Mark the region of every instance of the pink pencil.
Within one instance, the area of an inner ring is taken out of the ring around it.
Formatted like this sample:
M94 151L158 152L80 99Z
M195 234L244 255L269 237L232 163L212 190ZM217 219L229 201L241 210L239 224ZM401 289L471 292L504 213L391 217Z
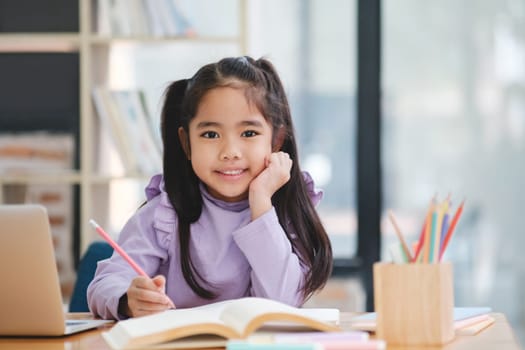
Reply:
M114 248L116 252L122 256L122 257L138 274L150 278L139 265L118 245L93 219L92 218L89 222L102 237Z

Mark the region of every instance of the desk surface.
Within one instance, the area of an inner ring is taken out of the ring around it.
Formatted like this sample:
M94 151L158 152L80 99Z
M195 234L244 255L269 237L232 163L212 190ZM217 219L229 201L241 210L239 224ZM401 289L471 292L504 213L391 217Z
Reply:
M101 332L111 328L111 324L95 330L88 331L69 336L53 338L4 338L0 337L0 349L19 350L89 350L93 349L102 350L110 349L101 336ZM511 350L521 349L509 324L503 314L493 314L496 321L493 325L474 336L459 336L453 341L445 346L428 348L435 350L439 349L448 350L490 350L496 349L501 350ZM341 315L341 327L346 330L349 330L349 320L353 314L343 312ZM395 346L387 346L387 350L416 349L411 348ZM85 314L71 314L74 319L90 317ZM421 347L417 347L417 349L426 349Z

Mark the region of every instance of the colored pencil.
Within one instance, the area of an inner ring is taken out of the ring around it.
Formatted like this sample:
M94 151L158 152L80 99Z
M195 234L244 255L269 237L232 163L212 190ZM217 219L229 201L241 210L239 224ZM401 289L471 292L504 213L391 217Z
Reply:
M436 218L435 227L433 227L434 233L433 231L432 252L432 257L431 262L438 262L438 260L441 244L442 229L443 219L447 204L447 200L444 200L441 204L436 207Z
M439 209L438 205L435 205L432 213L431 222L431 226L429 242L429 249L428 262L430 263L434 262L434 261L435 253L434 255L435 249L436 234L438 223L438 216Z
M419 240L417 243L417 244L412 262L415 262L419 260L420 254L424 245L425 234L427 223L427 219L426 216L420 233Z
M425 232L424 236L423 259L423 263L427 263L430 262L430 250L431 232L433 212L434 212L436 204L436 200L435 197L434 197L427 213Z
M124 260L140 275L149 278L148 274L120 247L109 235L109 234L104 231L101 226L96 223L92 218L89 222L101 237L105 239L114 249L117 253L121 255Z
M447 200L445 206L441 230L441 235L439 249L440 253L441 251L442 246L443 248L444 241L449 224L449 210L450 204L449 200Z
M439 261L441 261L441 259L447 247L455 228L462 213L465 200L463 200L461 204L456 211L456 212L452 220L445 237L443 246L441 248L440 252Z
M392 211L393 210L388 210L388 215L400 242L402 246L402 248L407 260L408 263L412 260L412 256L403 236L403 235L399 227Z

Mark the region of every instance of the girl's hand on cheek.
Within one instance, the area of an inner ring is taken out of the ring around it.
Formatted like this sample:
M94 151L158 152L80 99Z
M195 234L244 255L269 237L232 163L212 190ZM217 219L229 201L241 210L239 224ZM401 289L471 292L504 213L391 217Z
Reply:
M128 305L128 316L134 317L147 315L163 311L171 308L175 308L174 304L164 292L165 288L165 278L159 275L151 279L140 276L133 279L130 286L127 291Z
M252 216L252 220L263 214L271 208L271 198L276 191L289 181L291 168L293 163L288 154L284 152L275 152L277 153L272 153L266 161L266 168L254 179L252 181L249 187L249 199Z

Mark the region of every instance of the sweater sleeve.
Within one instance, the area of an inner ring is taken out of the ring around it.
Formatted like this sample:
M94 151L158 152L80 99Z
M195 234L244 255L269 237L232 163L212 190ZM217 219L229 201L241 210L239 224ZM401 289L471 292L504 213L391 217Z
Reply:
M126 317L118 313L118 305L120 297L125 294L131 282L138 275L122 257L115 252L111 258L98 262L96 273L87 290L88 304L92 313L104 319L122 319ZM128 254L148 275L153 276L158 273L159 266L166 257L166 250L160 246L154 229L148 217L148 209L143 207L125 225L118 239L119 244Z
M260 217L232 233L234 240L247 259L252 269L251 274L251 295L273 299L295 306L300 306L304 302L301 290L306 272L297 255L293 252L291 244L279 222L275 209L274 207Z

